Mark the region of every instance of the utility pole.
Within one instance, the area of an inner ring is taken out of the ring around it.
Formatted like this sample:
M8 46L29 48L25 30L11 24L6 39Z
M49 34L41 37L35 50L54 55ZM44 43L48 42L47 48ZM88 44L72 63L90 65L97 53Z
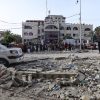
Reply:
M47 0L46 1L46 17L48 13L48 4Z
M58 42L58 48L60 45L60 25L59 20L57 21L58 25L58 30L59 28L58 33L58 39L57 44Z
M82 36L81 38L82 34L82 30L81 19L81 0L80 1L80 14L79 12L80 18L79 17L80 21L80 51L82 48L81 46L82 42Z

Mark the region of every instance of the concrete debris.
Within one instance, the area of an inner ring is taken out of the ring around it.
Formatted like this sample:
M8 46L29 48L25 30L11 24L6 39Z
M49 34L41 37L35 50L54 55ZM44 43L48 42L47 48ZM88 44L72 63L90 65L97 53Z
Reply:
M12 98L16 98L20 100L19 98L28 98L23 100L100 100L100 61L99 63L100 58L92 57L81 57L71 54L67 57L57 57L54 59L50 59L52 58L38 60L24 64L22 64L14 66L14 68L7 68L1 65L0 66L0 89L1 93L0 94L5 95L10 99L8 100L12 100Z
M15 74L16 72L14 68L7 68L3 65L0 65L0 87L4 89L9 89L13 86L17 87L20 86L26 86L26 83L21 80L17 78Z
M56 57L55 60L65 60L67 58L65 57Z

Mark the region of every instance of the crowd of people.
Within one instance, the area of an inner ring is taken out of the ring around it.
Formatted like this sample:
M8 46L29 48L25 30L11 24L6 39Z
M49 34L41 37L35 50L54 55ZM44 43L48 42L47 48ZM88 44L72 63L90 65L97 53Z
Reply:
M81 48L80 47L79 45L75 45L68 43L64 43L66 44L43 44L45 45L39 44L12 44L14 45L10 44L9 43L8 47L19 47L23 49L21 50L25 53L37 52L46 51L61 51L66 50L64 51L69 51L77 49ZM87 46L85 45L80 46L83 48L81 49L91 49L96 48L95 45L91 45L91 46L87 48Z
M75 49L77 49L81 47L78 45L67 44L66 42L65 44L60 44L59 46L58 44L45 44L45 45L42 45L42 44L31 44L31 45L27 45L25 44L23 46L22 50L23 50L23 52L27 52L30 53L30 52L41 52L41 51L63 51L64 49L65 51L70 51ZM89 48L87 48L87 46L86 45L83 45L81 46L82 47L82 49L89 49ZM90 49L93 49L94 48L94 46L91 46ZM93 48L92 47L93 47Z

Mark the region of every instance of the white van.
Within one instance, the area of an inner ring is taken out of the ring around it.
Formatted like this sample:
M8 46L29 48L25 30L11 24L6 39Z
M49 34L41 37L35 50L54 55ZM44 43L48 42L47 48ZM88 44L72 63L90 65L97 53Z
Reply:
M8 48L5 46L1 44L0 45L0 64L5 64L3 65L7 66L12 63L14 63L21 62L23 58L23 53L21 48Z

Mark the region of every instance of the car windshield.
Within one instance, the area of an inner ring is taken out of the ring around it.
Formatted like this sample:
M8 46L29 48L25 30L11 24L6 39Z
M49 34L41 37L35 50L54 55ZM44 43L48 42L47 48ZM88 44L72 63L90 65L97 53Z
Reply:
M0 45L0 49L4 49L3 50L7 49L7 47L1 44Z

